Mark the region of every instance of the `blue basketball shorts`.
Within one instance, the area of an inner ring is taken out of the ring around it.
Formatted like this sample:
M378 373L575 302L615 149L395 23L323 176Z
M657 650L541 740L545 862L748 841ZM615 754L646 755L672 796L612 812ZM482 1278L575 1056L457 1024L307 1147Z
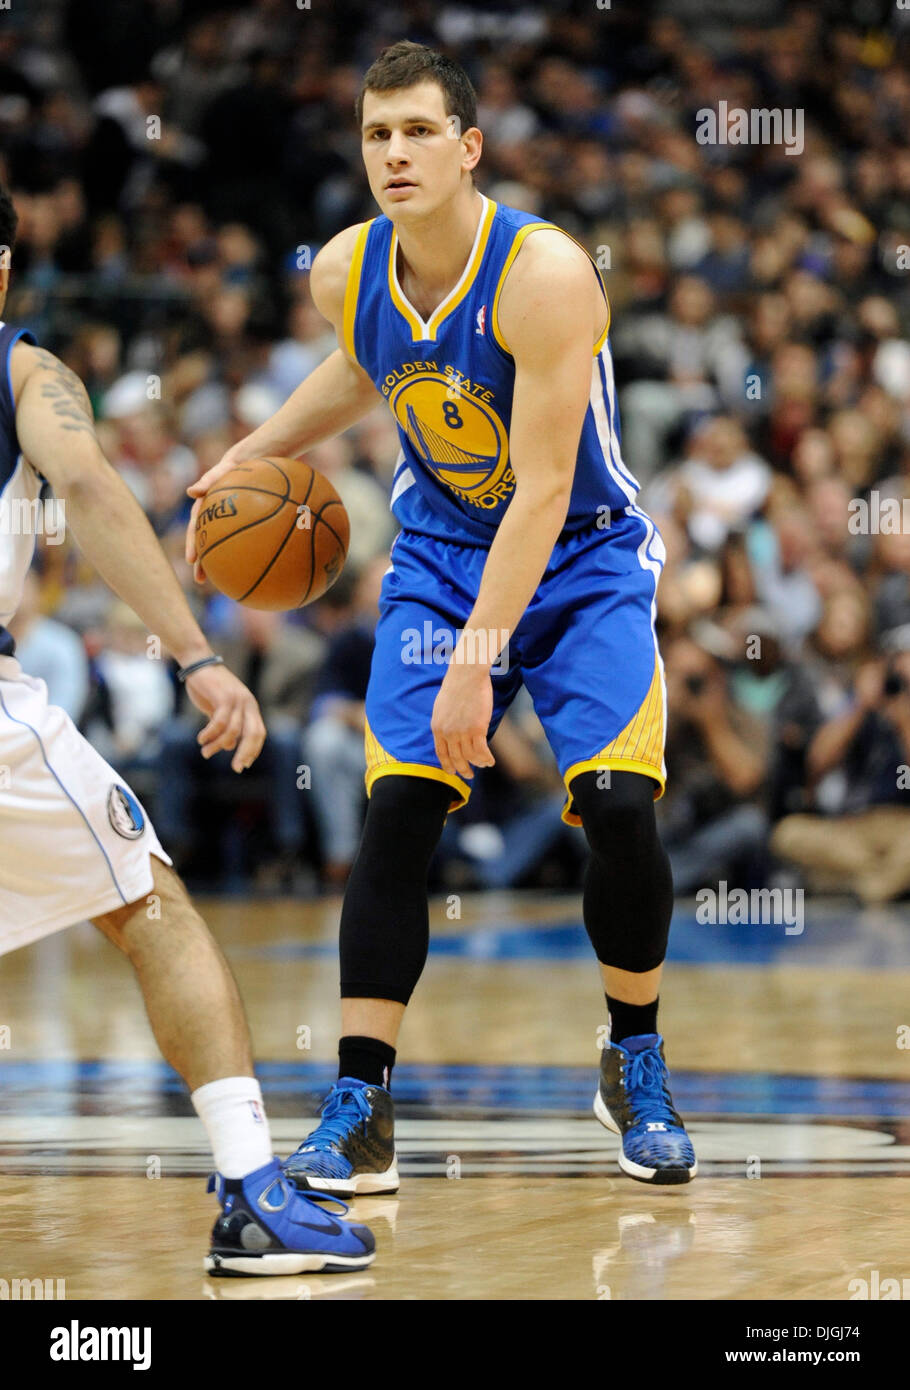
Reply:
M654 524L638 507L613 514L609 528L592 527L560 538L537 590L509 641L504 659L492 670L494 705L488 737L492 735L523 681L554 753L568 793L562 819L572 825L582 824L572 804L571 782L580 772L627 769L653 778L662 796L666 775L664 757L666 702L663 669L655 632L656 592L666 550ZM440 767L431 728L432 710L453 649L476 601L488 550L402 530L395 541L380 594L380 611L366 702L366 784L368 794L379 777L394 774L420 775L447 783L453 789L451 811L468 802L470 784Z

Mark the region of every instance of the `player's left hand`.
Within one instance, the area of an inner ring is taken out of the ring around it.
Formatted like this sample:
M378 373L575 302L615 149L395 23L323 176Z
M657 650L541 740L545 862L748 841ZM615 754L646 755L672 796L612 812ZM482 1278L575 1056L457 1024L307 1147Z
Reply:
M261 752L267 732L256 699L243 683L225 666L210 665L186 677L186 690L194 705L210 719L197 736L203 758L207 760L222 749L236 750L231 763L232 770L239 773L251 766Z
M481 665L450 664L434 704L431 725L437 756L444 771L469 780L473 779L473 766L493 766L495 761L486 741L493 710L493 690L489 671Z

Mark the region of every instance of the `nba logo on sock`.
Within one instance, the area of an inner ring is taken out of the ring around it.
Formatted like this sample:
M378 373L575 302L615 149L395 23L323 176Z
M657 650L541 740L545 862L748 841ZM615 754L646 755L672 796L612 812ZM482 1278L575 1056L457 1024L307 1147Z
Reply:
M256 1100L250 1100L248 1101L254 1121L259 1124L264 1123L265 1117L261 1104Z
M485 336L486 305L484 303L477 312L476 317L476 321L475 334L481 336Z

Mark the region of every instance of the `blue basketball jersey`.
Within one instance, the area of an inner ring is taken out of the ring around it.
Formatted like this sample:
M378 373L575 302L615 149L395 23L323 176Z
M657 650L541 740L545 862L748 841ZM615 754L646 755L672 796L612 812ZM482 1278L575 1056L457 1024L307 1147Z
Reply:
M35 340L31 333L0 322L0 624L12 617L20 600L25 577L34 553L35 532L22 524L22 520L39 496L43 479L23 460L16 430L15 409L10 370L10 355L15 341L22 340L34 344ZM14 641L6 628L0 625L0 655L13 655Z
M392 485L392 510L404 530L455 542L490 545L515 488L515 477L510 464L509 437L516 365L498 323L499 298L505 278L526 236L539 228L561 229L485 197L476 237L464 274L446 299L425 322L402 294L397 275L398 238L391 220L382 215L363 225L355 245L344 303L344 339L346 350L370 376L392 410L400 434L401 450ZM622 462L612 360L608 343L608 325L593 348L589 405L584 419L564 535L597 524L608 527L611 514L634 505L639 484Z

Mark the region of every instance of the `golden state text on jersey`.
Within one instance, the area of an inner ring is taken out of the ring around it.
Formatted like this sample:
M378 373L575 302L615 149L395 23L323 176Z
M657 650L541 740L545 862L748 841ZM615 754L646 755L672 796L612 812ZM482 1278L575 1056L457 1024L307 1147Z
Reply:
M508 446L516 366L498 324L499 299L506 276L526 237L538 229L561 229L485 197L472 252L459 283L425 321L403 295L397 273L398 238L391 220L382 215L363 225L357 238L348 278L344 309L344 345L386 399L398 426L401 449L392 485L392 509L403 529L444 539L490 544L516 486ZM608 344L609 310L605 329L592 350L591 391L580 440L565 532L604 523L604 517L634 505L639 484L622 462L612 362Z

